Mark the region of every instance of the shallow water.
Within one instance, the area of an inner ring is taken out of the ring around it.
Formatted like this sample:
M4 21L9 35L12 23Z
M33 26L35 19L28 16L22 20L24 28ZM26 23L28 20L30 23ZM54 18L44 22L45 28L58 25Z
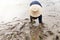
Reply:
M53 38L57 38L56 37L57 34L60 38L60 34L57 32L60 32L60 0L40 0L41 3L43 7L43 15L42 13L43 17L43 23L45 24L46 28L47 29L44 29L46 34L48 35L47 39L45 40L50 40L48 39L53 40ZM29 17L29 15L27 9L28 11L29 3L34 0L0 0L0 24L3 23L9 22L10 20L10 22L15 20L12 20L17 18L18 19L23 19L27 17L28 19ZM53 35L52 36L47 33L47 31L51 31L55 34ZM7 28L6 27L5 25L4 26L3 25L1 29ZM37 25L37 24L36 23L36 25ZM3 27L4 27L5 28L3 28ZM56 39L54 39L54 40L55 40Z

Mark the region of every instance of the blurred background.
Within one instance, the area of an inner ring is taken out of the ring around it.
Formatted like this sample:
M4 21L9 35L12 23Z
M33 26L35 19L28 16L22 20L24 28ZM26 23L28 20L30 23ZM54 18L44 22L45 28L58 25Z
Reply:
M33 0L0 0L0 22L4 21L5 22L12 21L13 18L16 17L23 19L25 18L29 18L29 15L27 10L28 10L30 2L35 1ZM44 14L43 12L44 15L42 16L45 16L50 13L54 13L53 14L57 12L57 13L60 12L59 9L60 11L59 7L60 3L60 0L36 0L39 1L41 3L44 9Z

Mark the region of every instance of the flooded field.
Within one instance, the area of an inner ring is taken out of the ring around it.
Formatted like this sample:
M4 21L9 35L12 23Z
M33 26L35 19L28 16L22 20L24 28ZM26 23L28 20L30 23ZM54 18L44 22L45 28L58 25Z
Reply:
M30 1L29 0L22 0L22 1L21 0L0 0L0 40L8 40L8 36L10 38L10 40L18 40L19 39L19 40L24 40L24 36L23 39L20 39L20 37L18 35L15 36L18 38L18 39L15 39L14 36L17 33L17 30L19 32L20 30L19 29L24 23L22 23L20 24L21 21L19 21L19 20L22 20L22 22L25 21L23 19L28 18L29 19L29 14L27 10L28 10L29 7L29 4L31 1L34 1L34 0L30 0ZM43 22L45 27L43 31L44 31L44 34L45 34L46 38L44 40L60 40L60 0L37 0L40 1L43 7L43 14L42 15L43 15ZM28 35L31 35L29 34L30 33L30 29L28 28L29 26L26 27L24 30L26 30L25 32L28 33ZM25 35L25 33L23 33L21 34L23 36ZM12 38L10 38L11 37L11 33L13 35ZM14 28L13 30L11 28ZM29 21L26 22L28 23ZM29 24L26 24L29 25ZM27 28L27 30L26 29ZM27 31L27 30L29 30ZM7 37L5 38L5 37ZM18 20L18 21L17 21ZM15 28L14 27L15 27ZM16 31L16 32L15 31ZM13 34L14 34L14 35ZM19 34L20 35L20 34ZM24 35L23 34L24 34ZM14 39L13 38L14 38Z

